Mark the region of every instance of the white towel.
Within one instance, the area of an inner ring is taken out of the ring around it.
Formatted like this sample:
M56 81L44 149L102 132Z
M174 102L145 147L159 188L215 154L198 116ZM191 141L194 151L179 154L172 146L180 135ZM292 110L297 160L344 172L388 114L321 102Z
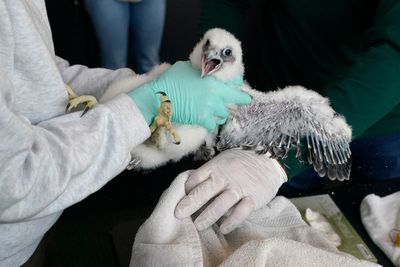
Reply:
M352 256L338 251L335 247L328 242L315 230L310 227L303 221L299 212L289 200L283 197L277 197L266 206L256 211L237 229L227 235L222 235L215 225L201 232L196 231L192 218L177 220L174 215L175 208L180 199L185 195L184 185L191 171L189 171L178 176L169 188L164 192L152 214L138 230L133 247L130 266L252 266L319 266L336 266L340 267L351 266L380 266L369 262L359 260Z
M396 229L400 230L400 192L397 192L384 197L380 197L374 194L371 194L365 197L361 203L360 207L361 219L368 233L377 246L386 254L393 264L400 267L400 248L395 246L389 235L392 230Z

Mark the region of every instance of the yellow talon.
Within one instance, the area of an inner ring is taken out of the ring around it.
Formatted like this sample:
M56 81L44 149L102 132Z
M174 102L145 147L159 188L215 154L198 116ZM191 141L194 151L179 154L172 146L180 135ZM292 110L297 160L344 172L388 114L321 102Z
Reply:
M65 85L69 100L66 109L67 113L68 112L75 108L76 108L81 104L85 104L85 107L83 112L81 116L83 116L87 111L93 107L98 103L95 97L87 95L82 96L78 96L69 85Z
M69 100L73 99L74 98L78 97L78 96L68 84L65 84L66 89L68 96Z
M171 120L172 112L172 105L166 94L163 92L157 92L157 94L160 94L160 106L157 111L158 115L155 118L153 122L150 126L150 130L152 134L150 138L152 143L159 147L160 136L162 133L162 129L165 127L172 137L174 144L180 144L181 140L179 136L176 132L172 126Z

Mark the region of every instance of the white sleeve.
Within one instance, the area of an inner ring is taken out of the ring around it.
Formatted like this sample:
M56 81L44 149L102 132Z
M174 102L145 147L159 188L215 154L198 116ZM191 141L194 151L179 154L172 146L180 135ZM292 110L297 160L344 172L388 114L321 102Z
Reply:
M0 223L18 221L45 216L62 210L83 199L100 188L111 179L125 169L130 159L130 150L150 136L149 129L139 110L127 95L123 94L118 96L104 104L100 104L81 118L79 113L72 113L33 125L24 117L14 112L8 92L13 91L12 84L4 76L0 75Z
M68 62L61 58L56 56L55 60L58 68L65 83L72 87L75 92L79 95L91 95L99 99L112 84L124 78L131 77L135 77L136 75L131 69L127 68L123 68L116 70L112 70L101 68L88 68L87 66L79 65L74 65L70 66Z

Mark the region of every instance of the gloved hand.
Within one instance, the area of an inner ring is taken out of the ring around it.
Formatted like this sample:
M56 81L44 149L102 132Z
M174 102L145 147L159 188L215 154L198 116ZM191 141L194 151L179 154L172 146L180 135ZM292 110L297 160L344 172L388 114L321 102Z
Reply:
M165 73L164 73L154 80L139 87L127 94L133 99L133 100L142 112L148 124L150 124L156 115L157 108L159 107L159 96L155 94L160 91L165 92L172 103L173 107L172 121L177 123L186 124L197 124L204 127L210 131L214 130L217 124L224 124L229 113L226 105L227 103L238 104L249 104L252 98L247 94L237 89L243 82L241 77L233 82L229 82L224 83L212 77L201 78L200 71L192 68L191 63L187 61L174 63ZM240 80L240 85L236 82Z
M196 227L199 231L203 230L213 224L229 210L233 208L228 216L223 222L220 227L221 233L226 234L233 230L243 222L251 212L270 202L275 196L278 190L283 183L287 181L287 177L285 172L279 163L274 159L269 158L267 155L258 155L252 151L248 151L236 149L231 149L223 152L196 170L192 172L185 185L186 192L189 192L178 204L175 210L175 216L180 219L184 218L191 215L198 210L211 199L215 198L203 211L195 220Z

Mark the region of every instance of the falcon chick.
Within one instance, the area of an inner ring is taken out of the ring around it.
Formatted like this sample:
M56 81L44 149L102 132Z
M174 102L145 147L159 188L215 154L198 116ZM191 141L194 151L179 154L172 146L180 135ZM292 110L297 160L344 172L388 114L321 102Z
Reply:
M252 89L246 82L237 90L244 90L252 96L252 104L245 106L231 106L229 120L214 133L210 134L201 126L173 124L175 131L182 138L179 146L173 143L170 136L165 132L161 136L160 143L157 147L148 142L138 146L132 153L131 167L150 169L164 164L169 161L177 161L189 154L197 153L208 158L214 155L214 148L220 151L231 148L251 149L260 154L268 153L272 158L281 159L287 157L289 151L293 148L297 151L296 157L301 157L302 140L304 140L308 161L321 177L326 176L333 180L340 180L349 179L351 163L351 154L349 146L351 139L351 129L347 124L344 118L336 113L330 106L328 100L317 93L300 86L291 86L275 91L263 93ZM190 60L193 67L199 69L202 77L212 75L217 79L235 84L236 79L244 76L241 44L232 34L222 29L215 28L207 31L203 37L196 45L190 55ZM103 102L121 93L126 93L142 84L155 78L168 68L169 64L161 64L148 74L120 82L109 89L99 102Z

